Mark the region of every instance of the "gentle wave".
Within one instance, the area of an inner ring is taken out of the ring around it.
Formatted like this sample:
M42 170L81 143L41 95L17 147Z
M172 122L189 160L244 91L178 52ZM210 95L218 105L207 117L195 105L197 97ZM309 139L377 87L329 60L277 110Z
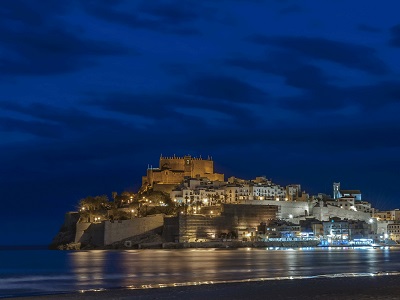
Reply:
M187 282L165 283L161 283L137 285L138 286L132 285L118 287L98 288L92 288L72 290L61 290L53 289L50 287L37 292L31 291L25 295L48 295L55 294L76 293L97 292L121 289L137 290L150 289L164 288L205 285L237 283L271 281L292 280L301 280L321 278L338 278L384 276L400 276L400 271L385 271L387 272L365 273L348 273L326 274L307 276L296 276L274 277L249 278L237 280L223 280L209 281ZM6 284L8 289L17 288L23 288L22 283L38 283L45 281L72 280L77 276L25 276L20 278L3 278L1 281L0 288ZM118 279L124 277L119 275L110 275L106 276L103 276L102 279ZM9 295L0 295L0 298L6 298L16 296L10 293ZM31 287L29 284L25 287ZM93 278L88 278L86 279L90 280Z

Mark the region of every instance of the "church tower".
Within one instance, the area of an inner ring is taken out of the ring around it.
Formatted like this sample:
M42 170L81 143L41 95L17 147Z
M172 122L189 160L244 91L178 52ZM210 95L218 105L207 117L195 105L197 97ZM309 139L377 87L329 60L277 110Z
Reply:
M340 182L336 183L335 181L333 184L333 198L336 199L337 199L341 198L340 189Z

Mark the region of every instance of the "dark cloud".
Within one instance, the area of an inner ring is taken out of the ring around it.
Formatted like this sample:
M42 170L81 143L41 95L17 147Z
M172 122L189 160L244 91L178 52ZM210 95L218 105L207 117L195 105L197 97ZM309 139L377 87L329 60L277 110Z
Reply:
M289 54L283 53L277 53L276 55L272 55L262 60L253 60L245 58L239 58L229 59L225 62L229 65L239 67L248 70L252 70L284 77L287 85L297 88L304 89L314 89L320 87L325 87L329 85L329 77L319 68L315 66L298 60Z
M170 118L178 118L183 116L181 114L174 111L177 98L172 99L171 97L164 95L133 94L120 92L118 93L110 93L103 95L90 95L88 100L85 100L84 103L91 105L97 106L109 111L117 112L128 115L134 115L144 117L150 120L162 120Z
M0 110L15 112L28 116L30 118L40 119L40 122L46 122L41 124L51 126L62 128L65 133L68 130L82 133L82 132L87 131L98 130L106 128L114 128L115 132L126 126L121 121L110 118L101 117L95 116L81 109L61 107L57 107L41 103L33 103L25 105L18 104L14 102L2 101L0 104Z
M267 98L267 94L260 89L251 85L244 81L228 76L206 75L202 75L190 80L182 86L183 91L188 94L213 99L221 99L236 103L260 103L265 102Z
M276 75L285 78L285 84L292 87L304 90L331 89L334 87L329 82L334 78L328 77L321 68L306 61L300 56L289 52L283 51L281 52L270 52L264 59L250 59L245 57L229 59L224 62L228 65L238 67L248 70L263 72L264 73Z
M6 1L1 4L0 15L0 24L9 21L13 21L12 25L19 26L17 25L32 26L42 26L48 22L49 17L53 18L56 16L63 15L70 10L70 3L62 1L55 1L47 0L41 1L42 5L38 5L37 1L31 0L15 0L13 1Z
M358 69L372 74L379 75L385 74L388 72L388 68L384 62L377 55L375 50L370 47L354 44L330 40L325 38L295 37L277 37L255 36L250 38L251 41L260 45L276 46L288 50L295 51L309 58L325 60L334 62L350 68Z
M279 10L279 13L283 15L289 14L302 12L303 10L303 9L300 5L296 4L292 4Z
M341 79L327 76L322 69L314 65L307 63L298 56L285 52L271 53L264 59L257 60L245 58L227 59L226 64L248 70L257 71L283 77L287 86L293 87L302 90L299 95L287 97L280 97L278 104L280 107L305 114L312 112L325 111L329 111L333 112L351 106L355 106L364 110L370 110L382 108L391 103L396 103L400 101L400 82L396 81L386 81L368 85L357 85L346 87L339 86L337 83L341 83Z
M390 41L389 42L391 46L396 47L400 47L400 24L395 26L394 26L390 29L391 37Z
M80 70L97 64L95 57L109 55L135 54L135 51L114 42L94 39L84 35L84 33L58 18L69 10L65 4L50 4L42 8L29 1L18 1L7 3L1 12L3 18L0 22L0 33L1 37L0 46L3 50L0 56L0 74L7 75L44 75L64 73Z
M280 106L286 109L300 112L306 115L312 112L316 112L323 111L332 113L337 110L352 106L365 111L375 111L393 103L400 103L400 81L389 81L385 82L381 82L371 85L366 85L346 87L322 86L316 86L314 89L310 90L299 96L280 98Z
M195 20L199 18L199 13L193 9L194 5L189 0L188 2L154 1L155 2L143 1L139 6L140 11L144 13L160 19L163 23L174 24L178 25L184 23L190 22Z
M95 40L71 33L62 28L54 28L43 29L39 31L27 29L19 31L8 29L0 29L2 36L2 45L6 50L0 58L0 72L4 74L32 74L43 75L69 72L83 69L96 64L94 57L105 55L120 55L122 54L135 53L122 46L113 43Z
M350 87L344 89L344 92L351 97L353 102L357 103L363 108L367 110L374 110L378 108L381 108L389 104L396 103L400 103L400 81L398 80L396 81L384 81L373 84L357 86Z
M63 134L62 127L57 125L45 122L35 121L30 121L13 118L5 117L4 116L0 118L0 127L1 131L6 132L11 132L26 133L37 137L52 138L60 138Z
M194 6L189 3L183 4L179 2L163 2L158 1L154 2L142 2L138 7L131 5L127 5L128 8L121 9L119 6L112 2L99 4L98 2L91 1L89 2L83 1L82 4L86 12L96 17L112 23L118 24L130 27L134 29L146 29L166 33L170 33L182 35L199 35L200 31L188 24L198 18L198 14L193 8Z
M375 27L364 24L361 24L357 26L358 30L365 32L372 33L381 33L382 31L382 29Z
M154 122L167 122L178 127L183 126L189 128L188 124L195 124L196 127L201 124L206 127L209 126L208 121L212 121L213 124L218 123L227 123L233 126L237 126L241 124L254 124L255 120L253 113L250 109L236 104L224 99L206 98L195 96L190 96L176 93L151 94L110 93L105 95L90 95L88 100L83 103L99 107L105 110L130 115L143 117Z

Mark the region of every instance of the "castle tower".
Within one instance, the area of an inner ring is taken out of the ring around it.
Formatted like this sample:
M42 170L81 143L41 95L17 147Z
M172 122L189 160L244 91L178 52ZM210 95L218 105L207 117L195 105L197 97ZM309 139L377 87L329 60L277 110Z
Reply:
M184 170L185 176L188 176L193 177L192 170L192 159L191 155L185 155L184 158Z

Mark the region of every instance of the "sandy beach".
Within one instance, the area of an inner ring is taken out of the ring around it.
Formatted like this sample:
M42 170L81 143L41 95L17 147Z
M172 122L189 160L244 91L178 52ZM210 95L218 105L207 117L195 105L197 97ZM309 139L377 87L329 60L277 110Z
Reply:
M12 299L30 299L34 300L45 299L89 299L113 299L117 300L130 299L342 299L355 299L359 300L366 299L400 299L400 276L367 276L366 277L326 278L264 281L254 282L202 285L181 287L144 289L139 290L119 289L95 292L74 293L68 294L15 298Z

